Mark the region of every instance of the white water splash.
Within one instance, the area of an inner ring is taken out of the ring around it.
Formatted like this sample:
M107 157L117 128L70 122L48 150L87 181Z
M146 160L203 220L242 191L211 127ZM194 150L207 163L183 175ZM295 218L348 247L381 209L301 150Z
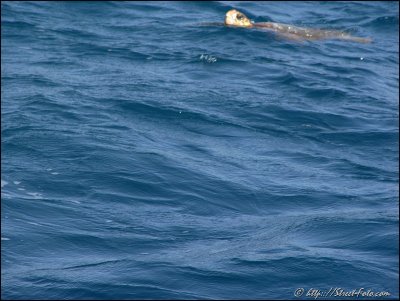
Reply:
M217 60L217 58L211 55L205 54L201 54L200 59L201 60L208 63L215 63Z

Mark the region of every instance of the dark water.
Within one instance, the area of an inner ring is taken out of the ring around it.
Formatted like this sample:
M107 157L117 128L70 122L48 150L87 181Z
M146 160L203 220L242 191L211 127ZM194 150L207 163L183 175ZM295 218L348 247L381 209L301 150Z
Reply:
M1 25L1 226L1 280L2 298L166 299L265 298L293 299L296 288L304 288L305 294L311 288L327 291L331 288L360 289L389 292L394 299L399 297L399 247L398 172L399 10L396 2L259 2L198 2L156 3L106 2L96 3L2 2ZM237 8L257 22L273 21L317 28L343 29L356 36L374 38L372 45L332 40L300 43L283 40L268 32L212 26L198 26L203 22L222 22L226 10Z

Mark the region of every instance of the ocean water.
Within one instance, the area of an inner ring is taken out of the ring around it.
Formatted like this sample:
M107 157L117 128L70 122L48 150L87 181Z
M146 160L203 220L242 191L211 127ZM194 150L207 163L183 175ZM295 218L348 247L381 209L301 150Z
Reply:
M7 299L312 299L310 288L322 293L358 290L389 293L385 298L399 298L399 148L399 8L396 2L50 2L1 2L1 298ZM307 27L345 30L356 36L371 37L374 43L364 44L336 40L293 42L266 31L207 25L203 22L222 22L226 11L233 8L240 10L257 22L273 21Z

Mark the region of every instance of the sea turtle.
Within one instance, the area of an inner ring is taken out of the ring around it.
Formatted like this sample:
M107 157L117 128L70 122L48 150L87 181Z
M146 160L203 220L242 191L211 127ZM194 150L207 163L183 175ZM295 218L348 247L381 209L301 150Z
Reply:
M364 38L351 36L350 34L341 31L333 30L327 30L307 28L299 27L291 25L279 23L271 22L266 22L256 23L248 18L248 17L238 10L232 9L226 13L224 25L228 26L248 28L257 28L269 30L275 32L279 35L286 38L299 41L308 40L331 39L336 39L345 40L362 43L368 43L372 41L370 38Z

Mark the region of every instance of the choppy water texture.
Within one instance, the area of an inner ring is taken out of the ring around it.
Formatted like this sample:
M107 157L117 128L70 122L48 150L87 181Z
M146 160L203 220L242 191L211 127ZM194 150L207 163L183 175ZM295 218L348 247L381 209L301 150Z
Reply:
M175 3L85 2L2 2L1 25L1 147L2 298L170 299L261 298L296 299L294 292L296 288L327 290L334 286L350 290L361 288L390 292L390 298L399 298L398 171L399 10L396 2L179 2ZM237 8L257 22L272 21L316 28L343 29L356 36L374 38L372 45L333 40L301 43L288 41L264 31L199 25L203 22L222 22L226 10Z

